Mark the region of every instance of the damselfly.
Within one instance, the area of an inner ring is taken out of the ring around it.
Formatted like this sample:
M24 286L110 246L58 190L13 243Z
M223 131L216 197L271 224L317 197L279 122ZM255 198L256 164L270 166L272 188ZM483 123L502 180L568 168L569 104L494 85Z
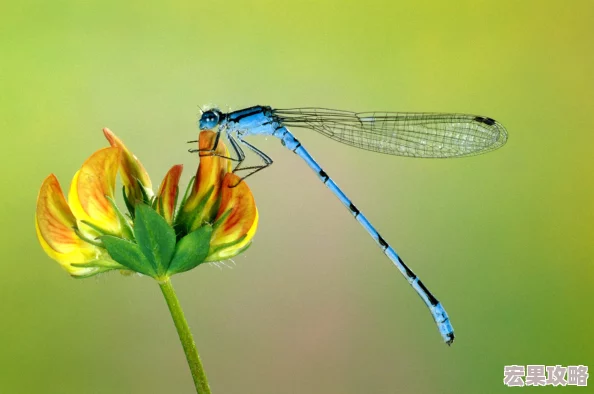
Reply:
M244 178L271 165L273 160L243 138L253 135L270 135L279 138L283 145L301 157L327 187L332 191L370 235L416 291L428 307L444 341L449 345L454 341L454 331L444 308L354 204L320 166L286 127L292 126L311 129L337 141L359 148L391 155L431 158L444 158L476 155L499 148L507 142L507 132L502 125L489 117L460 114L377 112L359 113L319 108L276 109L266 106L256 106L226 113L215 108L203 112L199 122L200 130L219 128L213 149L200 151L201 155L213 154L221 133L225 133L236 155L230 159L238 163L234 171L249 171ZM258 155L263 161L262 165L241 167L246 157L242 146Z

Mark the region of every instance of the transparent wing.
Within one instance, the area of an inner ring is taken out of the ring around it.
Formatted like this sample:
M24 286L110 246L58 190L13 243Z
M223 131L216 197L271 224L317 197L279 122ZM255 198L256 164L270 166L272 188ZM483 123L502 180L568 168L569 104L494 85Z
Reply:
M459 157L480 154L499 148L507 142L507 131L501 124L488 117L460 114L380 112L364 112L360 113L320 108L296 108L294 109L274 109L273 113L277 120L287 126L301 127L311 129L337 141L359 148L392 155L434 158Z

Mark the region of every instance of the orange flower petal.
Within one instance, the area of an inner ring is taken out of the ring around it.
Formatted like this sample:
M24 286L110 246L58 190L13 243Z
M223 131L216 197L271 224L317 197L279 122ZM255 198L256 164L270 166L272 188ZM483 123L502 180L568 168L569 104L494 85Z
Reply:
M170 224L172 224L175 211L175 207L179 190L178 185L182 173L183 167L182 165L174 165L168 172L160 185L157 197L156 211Z
M211 239L211 249L206 261L217 261L227 259L232 257L239 253L252 239L256 232L258 221L258 213L254 198L246 182L240 182L240 178L236 175L232 173L227 173L223 180L221 191L221 203L217 215L217 219L224 216L220 223L217 222L217 227L213 232ZM230 210L227 216L224 215Z
M142 164L113 132L107 128L103 128L103 132L112 147L116 147L120 148L122 152L120 166L120 174L122 178L122 182L125 188L128 199L134 205L138 202L142 201L143 197L143 193L139 189L138 180L144 187L146 192L151 198L152 194L152 184L149 176Z
M69 205L77 219L87 221L101 228L110 234L117 235L121 234L121 225L118 219L117 214L107 197L113 198L116 178L120 160L121 149L117 147L108 147L97 151L87 159L81 168L74 176L69 193Z
M85 263L96 259L100 252L98 248L80 239L75 232L77 222L75 217L68 206L57 178L52 174L44 180L39 193L35 218L36 230L39 241L44 250L50 257L58 262L73 276L86 275L91 273L98 268L87 268L73 267L71 263Z
M181 221L185 223L188 232L195 230L205 222L212 222L218 209L218 203L220 195L222 177L231 170L231 164L230 160L215 156L210 155L206 153L201 153L199 166L197 172L195 182L192 190L185 203L181 213ZM217 133L207 130L201 132L199 136L199 149L204 150L211 149L214 145ZM229 151L220 138L215 153L218 155L229 157ZM195 212L199 204L204 204L201 212ZM203 201L211 189L214 189L207 200Z

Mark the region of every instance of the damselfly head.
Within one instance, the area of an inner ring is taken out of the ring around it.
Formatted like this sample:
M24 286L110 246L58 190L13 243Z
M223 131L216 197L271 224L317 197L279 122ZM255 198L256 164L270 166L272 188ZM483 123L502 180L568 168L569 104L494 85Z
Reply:
M217 126L220 122L223 114L219 109L213 108L203 112L199 121L199 129L204 130L212 129Z

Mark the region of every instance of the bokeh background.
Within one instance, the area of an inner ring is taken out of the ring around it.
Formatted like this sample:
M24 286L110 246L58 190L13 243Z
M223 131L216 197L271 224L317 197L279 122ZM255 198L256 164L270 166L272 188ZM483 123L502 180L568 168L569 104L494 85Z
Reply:
M73 280L43 253L36 240L33 221L37 189L50 171L56 174L65 188L84 159L105 144L100 128L112 128L144 163L156 184L172 164L183 163L187 181L197 164L184 141L195 138L200 105L215 104L232 110L261 103L277 107L320 106L341 109L459 112L486 115L501 121L510 132L508 144L498 151L468 159L428 160L390 157L347 147L306 130L292 130L445 305L458 335L451 349L443 343L425 306L368 236L304 163L271 138L250 140L275 160L273 167L248 179L260 211L260 226L253 246L226 269L208 265L173 278L215 393L498 393L508 389L502 383L504 364L594 365L593 322L594 238L593 124L594 6L591 1L292 1L172 1L158 5L143 1L17 1L0 4L0 110L2 179L0 317L0 393L192 393L193 386L176 333L157 285L149 279L110 274L86 280ZM538 392L589 390L547 387L522 390Z

